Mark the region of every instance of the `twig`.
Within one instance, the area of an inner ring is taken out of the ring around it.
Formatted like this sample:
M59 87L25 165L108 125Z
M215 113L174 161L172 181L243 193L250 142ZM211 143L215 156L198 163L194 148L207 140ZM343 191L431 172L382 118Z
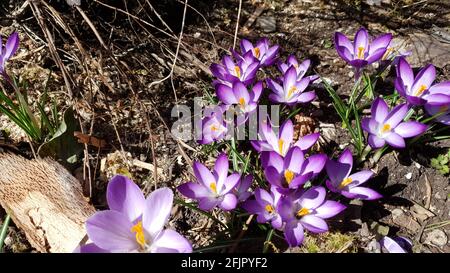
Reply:
M428 179L427 175L425 173L425 178L426 194L426 199L425 206L424 206L427 210L429 209L431 204L431 200L432 190L430 182Z
M235 30L233 44L233 50L235 49L237 38L239 26L240 15L241 13L242 4L242 0L239 0L239 6L238 10L237 19Z
M243 237L245 233L248 229L248 226L252 220L254 216L254 214L253 214L249 216L245 223L245 224L242 229L237 238L235 243L230 250L230 253L234 253L239 244L240 241Z

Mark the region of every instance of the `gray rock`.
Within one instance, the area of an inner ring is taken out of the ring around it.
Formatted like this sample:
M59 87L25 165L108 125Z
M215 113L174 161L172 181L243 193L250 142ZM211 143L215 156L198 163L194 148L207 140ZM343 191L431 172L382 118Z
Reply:
M266 16L261 16L257 18L256 22L257 26L263 30L263 32L268 33L275 32L276 30L276 19L274 16L270 16L268 15Z
M381 246L377 240L375 239L373 239L367 246L365 249L368 253L381 253Z
M81 2L81 0L66 0L67 4L70 6L80 6Z
M448 240L448 238L445 232L439 229L435 229L427 234L425 239L425 243L429 243L438 246L444 246L447 244Z
M438 67L443 67L448 64L450 64L450 40L446 41L446 40L442 35L442 37L437 34L438 32L429 34L421 32L417 32L409 35L405 40L407 47L413 52L408 58L408 62L414 67L422 67L429 63L431 63Z

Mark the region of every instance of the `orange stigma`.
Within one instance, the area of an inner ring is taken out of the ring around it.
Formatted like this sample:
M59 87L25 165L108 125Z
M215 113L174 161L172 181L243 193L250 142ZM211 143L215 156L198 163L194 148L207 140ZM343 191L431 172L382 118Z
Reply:
M301 208L301 209L297 211L296 216L299 217L300 217L310 214L310 213L309 209L305 208Z
M381 130L382 133L385 133L390 131L391 130L391 126L388 124L384 124Z
M254 56L257 58L261 57L260 56L260 49L257 47L255 47L254 50Z
M284 177L287 183L290 184L294 178L294 174L295 175L292 171L288 170L287 169L284 173Z
M236 77L240 78L241 76L241 70L239 66L235 66L234 68Z
M361 46L359 47L358 48L358 52L357 57L360 59L364 59L364 52L365 48Z
M145 248L146 241L145 240L144 230L142 226L142 221L139 221L138 223L131 228L131 232L134 233L135 233L136 242L143 248Z
M352 178L348 177L344 179L343 179L339 186L339 189L341 189L353 182Z
M422 84L419 88L415 94L415 96L419 96L422 95L423 92L428 89L427 86Z

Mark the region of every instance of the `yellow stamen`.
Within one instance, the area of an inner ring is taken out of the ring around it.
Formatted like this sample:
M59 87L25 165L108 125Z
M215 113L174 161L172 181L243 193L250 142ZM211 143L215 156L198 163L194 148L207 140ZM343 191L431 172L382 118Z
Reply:
M415 96L420 96L427 88L427 86L425 85L421 85L420 87L415 94Z
M283 148L284 142L281 138L279 141L278 139L278 146L280 154L283 154Z
M288 98L291 97L292 94L296 92L297 92L297 88L295 85L291 87L288 91Z
M245 106L245 99L244 98L240 98L239 100L239 104L241 108L244 108Z
M254 56L257 58L261 57L260 56L260 50L257 46L255 49L254 47Z
M210 188L214 194L217 194L217 189L216 184L217 183L214 182L210 183Z
M287 183L289 184L291 183L293 179L295 174L291 171L290 170L286 170L284 173L284 177Z
M131 232L134 233L135 233L136 242L143 248L144 248L146 243L145 239L144 230L142 226L142 221L139 221L138 223L131 228Z
M268 204L265 206L265 210L269 213L273 213L274 211L274 209L272 205Z
M305 208L301 208L301 209L297 211L296 216L299 217L300 217L310 214L310 213L309 209Z
M389 47L389 49L388 47L382 58L382 60L386 60L391 53L394 49L393 47Z
M391 126L388 124L384 124L381 130L382 133L385 133L390 131L391 130Z
M236 77L240 78L241 76L241 70L239 66L235 66L234 70L235 68L235 73Z
M210 127L211 131L218 131L219 128L215 125L213 125Z
M352 178L348 177L343 180L342 181L339 186L339 189L341 189L353 182Z
M358 52L357 57L360 59L364 59L364 52L365 48L361 46L359 47L358 48Z

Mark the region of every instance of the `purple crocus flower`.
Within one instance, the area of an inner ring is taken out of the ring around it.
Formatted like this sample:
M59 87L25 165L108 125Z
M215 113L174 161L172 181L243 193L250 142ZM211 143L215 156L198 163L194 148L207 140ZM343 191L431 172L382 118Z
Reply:
M283 77L282 86L275 81L271 79L267 79L267 86L274 92L269 95L269 99L274 102L287 104L288 105L294 105L298 103L306 103L311 101L315 99L316 95L314 91L303 92L308 86L311 80L309 77L302 78L298 81L297 70L295 66L291 66L286 72Z
M194 173L199 183L190 182L183 184L178 187L179 192L188 198L197 199L199 202L199 208L208 211L217 206L224 210L231 210L235 208L237 204L237 198L232 192L232 191L240 180L240 176L238 173L234 173L228 176L229 162L226 154L223 153L217 158L214 169L212 173L202 164L196 161L193 165Z
M355 68L360 69L381 59L385 53L392 39L392 34L388 33L379 36L370 43L369 34L365 28L360 28L355 35L354 41L352 42L343 34L337 31L334 38L336 50L340 57Z
M161 188L152 192L146 199L137 185L125 176L117 175L109 182L107 189L107 200L110 210L102 211L97 212L87 220L86 225L87 234L94 245L89 246L86 251L91 252L95 252L104 250L108 252L191 252L192 248L189 242L182 236L173 230L167 229L163 229L171 213L173 202L173 192L168 188Z
M388 63L392 62L392 64L397 65L398 65L399 59L403 57L406 57L412 54L412 51L408 50L405 50L402 45L398 43L399 42L394 39L392 39L388 46L386 51L382 58L383 61L387 61Z
M303 151L305 151L312 147L318 139L320 135L319 133L315 133L304 136L299 138L297 142L293 143L293 137L294 131L293 124L291 120L287 120L282 125L278 134L273 131L271 126L269 122L265 121L259 123L261 135L264 140L259 141L255 140L251 141L252 146L259 152L268 151L273 151L277 152L280 156L285 156L287 152L291 146L295 146L299 147Z
M281 195L279 192L272 187L270 193L263 189L259 188L255 189L255 200L248 200L241 206L251 214L257 214L257 222L262 223L270 222L273 228L280 229L282 228L282 220L277 210L277 208Z
M293 66L294 66L296 70L297 76L297 81L299 81L304 78L304 77L311 63L312 62L308 59L304 60L300 65L295 55L290 55L287 59L286 63L282 63L282 62L278 63L278 68L284 75L292 65ZM318 79L320 77L317 75L313 75L305 77L309 79L311 83Z
M223 118L223 111L213 111L210 115L205 117L202 121L202 138L198 140L198 144L209 144L216 141L223 139L226 135L228 131L225 121Z
M291 247L294 247L302 244L304 237L304 228L313 233L320 233L328 231L328 226L324 219L325 219L335 216L346 208L345 206L335 201L325 200L326 194L325 188L320 186L316 187L313 187L305 191L300 190L293 194L280 199L278 210L284 222L286 222L284 232L286 240Z
M425 104L427 95L430 95L433 88L432 84L436 77L436 70L434 66L430 64L421 69L415 77L412 69L408 62L402 57L399 60L397 67L397 77L395 81L395 87L401 96L405 97L407 101L411 104L416 105L421 105Z
M375 174L369 170L364 170L350 175L353 165L353 159L352 154L348 148L341 155L336 162L332 160L328 160L326 164L326 170L329 178L326 182L327 187L333 192L338 192L348 198L355 199L374 200L382 197L380 194L369 188L359 186L366 182Z
M234 190L234 192L239 202L243 202L247 200L251 195L252 194L249 190L253 180L253 176L252 175L248 175L243 178L241 178L239 182L236 186Z
M249 52L251 52L254 58L259 61L262 66L270 66L275 62L279 48L279 45L275 45L271 47L268 38L262 38L257 42L255 46L249 41L245 39L241 39L240 46L241 50L244 55Z
M5 73L5 67L7 60L11 58L14 55L18 48L19 44L19 37L17 32L13 32L9 37L4 47L2 45L2 39L0 35L0 72L1 74Z
M371 118L364 118L362 121L362 128L369 133L368 140L369 145L373 148L379 148L385 145L386 141L391 146L398 148L405 148L405 143L404 138L410 138L421 134L427 130L427 126L416 121L412 121L402 122L408 111L407 103L398 105L390 111L388 106L382 98L378 98L374 100L371 109Z
M224 104L229 105L238 105L240 110L244 113L250 113L256 110L260 96L262 92L263 87L262 82L259 82L254 85L251 91L241 82L234 82L232 87L222 84L216 84L216 92L217 96Z
M429 90L429 94L425 97L426 101L424 107L429 115L433 116L437 115L435 120L446 125L450 125L450 81L443 82L432 86Z
M310 155L306 160L302 151L299 147L293 146L289 150L284 158L275 152L264 152L261 158L262 158L264 168L265 176L268 182L274 186L283 194L287 194L303 185L308 181L318 175L324 167L327 160L327 156L323 154Z
M411 252L412 248L412 242L408 239L404 237L398 236L400 237L391 238L387 236L385 236L380 240L380 244L383 252L392 253L406 253Z
M236 62L235 63L231 57L227 55L223 57L221 64L213 64L209 67L213 75L218 78L218 81L215 81L214 84L221 83L227 85L231 87L234 82L241 82L245 85L252 84L256 76L256 73L260 66L259 62L255 61L251 52L247 52L239 61Z

